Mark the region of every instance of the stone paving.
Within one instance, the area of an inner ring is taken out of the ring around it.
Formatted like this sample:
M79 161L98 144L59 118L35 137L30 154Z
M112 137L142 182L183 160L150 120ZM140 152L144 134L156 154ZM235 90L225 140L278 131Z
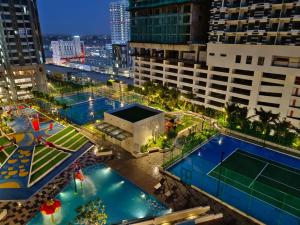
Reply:
M216 224L233 225L251 225L255 223L224 206L218 203L204 195L168 176L162 175L159 171L159 167L163 160L163 154L157 152L145 157L137 159L133 158L130 154L121 149L117 146L110 146L114 153L114 156L110 158L96 158L94 154L91 151L87 153L78 160L83 168L84 167L98 163L103 162L110 166L122 175L141 188L146 192L152 195L175 211L198 206L211 206L211 210L210 213L217 213L222 212L224 215L224 219ZM18 202L0 202L0 209L7 209L8 213L5 222L0 222L1 225L22 225L29 221L39 209L40 205L47 200L55 197L65 185L67 185L72 177L73 169L69 168L63 172L47 185L38 193L29 200L20 202L21 206ZM163 176L167 181L164 183L165 191L176 185L176 189L177 196L175 201L168 201L165 197L163 193L155 194L153 188Z
M28 200L24 201L20 201L0 202L0 209L8 209L8 214L5 221L0 221L0 225L23 225L27 223L39 210L41 204L55 197L60 191L62 189L67 185L72 178L73 172L73 168L70 167L59 175L51 182L43 188L36 194ZM96 158L94 154L90 151L77 160L82 167L86 167L98 163L105 162L111 158L109 157L100 157Z
M175 211L200 206L211 206L211 210L210 213L224 213L224 219L220 222L219 220L217 224L232 225L248 225L257 224L252 221L231 210L223 205L211 199L188 186L180 182L169 176L160 174L158 167L163 163L163 154L158 152L150 154L149 156L137 159L132 158L127 154L118 152L119 158L108 162L107 164L141 188L154 196L159 200L167 205ZM170 190L175 186L177 190L176 189L177 196L175 201L168 201L163 193L155 194L154 187L162 177L166 180L165 185L165 191Z

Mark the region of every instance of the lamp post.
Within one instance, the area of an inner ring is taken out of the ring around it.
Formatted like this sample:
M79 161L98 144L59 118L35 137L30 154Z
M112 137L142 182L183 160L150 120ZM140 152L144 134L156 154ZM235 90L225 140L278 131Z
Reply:
M74 187L74 193L77 194L78 193L77 190L77 186L76 181L75 172L73 173Z

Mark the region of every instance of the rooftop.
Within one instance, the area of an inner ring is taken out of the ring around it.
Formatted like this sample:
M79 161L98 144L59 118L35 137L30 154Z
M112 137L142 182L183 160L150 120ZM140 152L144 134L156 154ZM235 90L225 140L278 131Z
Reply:
M122 119L129 121L133 123L137 122L156 115L162 112L151 108L143 106L136 104L124 108L122 108L116 111L111 112L110 114L111 114Z

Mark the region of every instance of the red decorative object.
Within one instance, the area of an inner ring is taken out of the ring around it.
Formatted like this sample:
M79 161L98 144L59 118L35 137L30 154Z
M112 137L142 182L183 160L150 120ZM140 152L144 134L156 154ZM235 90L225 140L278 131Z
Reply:
M58 200L50 200L40 206L40 211L45 215L51 215L51 219L54 224L54 218L53 214L57 212L57 211L61 206L61 202Z
M0 146L0 152L4 150L4 146Z
M55 148L55 145L51 142L46 141L45 144L46 145L49 147Z
M83 174L82 170L78 170L75 174L75 177L76 179L82 181L80 182L84 181L85 177Z
M50 130L54 129L53 128L53 122L50 122L49 129Z
M35 131L39 131L40 127L39 118L36 118L32 119L31 123L32 121L32 126L34 130Z

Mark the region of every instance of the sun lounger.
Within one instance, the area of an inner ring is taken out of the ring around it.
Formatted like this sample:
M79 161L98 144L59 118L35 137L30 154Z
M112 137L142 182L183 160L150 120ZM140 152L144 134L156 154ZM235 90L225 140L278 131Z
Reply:
M161 183L159 183L155 185L154 188L156 190L160 189L162 187Z

